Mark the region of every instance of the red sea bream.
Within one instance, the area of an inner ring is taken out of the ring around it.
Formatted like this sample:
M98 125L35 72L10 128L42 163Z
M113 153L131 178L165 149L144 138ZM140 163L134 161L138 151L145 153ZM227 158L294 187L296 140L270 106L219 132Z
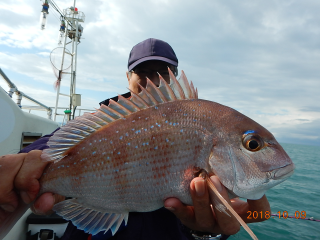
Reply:
M93 234L110 229L115 233L123 220L127 221L129 212L141 212L152 211L162 207L165 200L170 197L176 197L186 204L192 205L189 189L189 184L194 177L195 169L204 169L210 175L217 175L227 188L231 195L251 199L261 198L266 190L282 182L292 174L294 166L291 160L270 132L249 118L230 108L214 102L198 99L196 90L187 80L183 72L178 82L170 71L171 81L170 85L161 78L160 87L155 86L149 79L146 87L139 94L131 93L132 97L128 100L120 96L118 102L111 101L107 107L103 105L93 114L86 114L71 121L55 133L48 142L50 148L43 151L42 158L46 161L52 161L43 174L41 181L41 193L52 192L73 198L54 205L54 210L66 219L71 220L78 228Z

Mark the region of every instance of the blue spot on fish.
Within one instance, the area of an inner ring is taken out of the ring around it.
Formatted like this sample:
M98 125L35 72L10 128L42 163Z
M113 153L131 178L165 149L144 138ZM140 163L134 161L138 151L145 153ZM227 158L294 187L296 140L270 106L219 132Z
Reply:
M185 116L189 115L185 113L184 116Z
M195 109L192 110L195 111Z
M169 142L169 139L166 139L166 142Z
M138 148L138 146L135 146L135 148Z
M183 129L181 129L180 132L183 132Z
M168 123L167 119L165 122L166 123Z
M123 136L120 136L120 140L124 139L123 138Z
M84 149L85 149L85 147L81 148Z
M177 123L173 123L173 126L177 125L175 124Z
M162 114L162 116L167 116L164 114Z
M131 121L134 122L135 122L135 120Z
M195 119L192 121L196 122L198 120Z
M92 143L89 143L89 145L92 145Z
M255 131L253 130L249 130L244 133L245 134L255 133Z
M132 131L136 130L134 129L133 127Z
M158 149L158 146L155 146L154 149Z
M111 142L110 140L110 144L113 144L112 140Z
M157 105L156 107L155 105L155 109L158 109Z
M96 154L96 151L94 151L93 153L92 151L92 155Z
M117 153L120 154L120 152Z
M126 132L125 136L129 136L128 132L127 134Z
M153 128L154 126L153 125L149 128Z
M127 143L128 146L130 146L130 143Z

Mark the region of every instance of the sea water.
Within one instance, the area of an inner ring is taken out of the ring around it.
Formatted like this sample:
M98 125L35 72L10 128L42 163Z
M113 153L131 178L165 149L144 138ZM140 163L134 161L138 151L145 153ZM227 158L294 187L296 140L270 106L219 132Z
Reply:
M304 211L306 214L306 218L320 219L320 147L316 146L289 144L281 144L291 158L295 165L295 172L289 179L277 186L267 191L266 195L270 203L272 214L280 214L286 216L285 210L291 216L295 216ZM304 220L279 217L271 216L269 220L259 223L248 224L249 226L256 235L259 240L299 240L320 239L320 222ZM237 234L229 237L228 240L251 239L247 232L242 228Z

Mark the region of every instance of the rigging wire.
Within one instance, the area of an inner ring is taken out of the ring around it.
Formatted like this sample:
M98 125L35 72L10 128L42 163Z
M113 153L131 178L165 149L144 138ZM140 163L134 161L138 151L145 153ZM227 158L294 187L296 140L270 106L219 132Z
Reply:
M75 30L74 27L73 27L71 22L70 22L66 19L65 18L62 11L61 10L58 6L54 1L55 0L52 0L48 1L49 3L52 7L52 8L58 12L60 16L60 21L65 20L72 29Z

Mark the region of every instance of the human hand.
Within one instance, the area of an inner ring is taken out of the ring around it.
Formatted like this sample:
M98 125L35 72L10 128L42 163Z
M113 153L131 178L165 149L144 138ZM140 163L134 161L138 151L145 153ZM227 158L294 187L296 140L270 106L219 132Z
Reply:
M238 232L240 228L240 225L234 216L227 210L226 210L231 217L222 212L220 212L214 208L211 208L210 204L215 205L211 203L210 198L213 199L214 195L213 191L207 187L206 181L199 177L193 179L190 185L190 191L193 202L193 206L187 206L182 203L176 198L170 198L165 201L165 207L172 211L181 221L183 224L191 229L203 232L220 233L228 235L232 235ZM212 176L210 179L223 197L234 209L242 218L246 222L256 222L266 220L264 219L247 219L247 211L270 211L270 207L267 199L264 195L260 200L248 200L247 202L237 199L233 199L230 201L225 187L220 182L218 176Z
M36 199L40 188L39 180L48 162L42 162L41 158L40 158L42 151L38 150L34 150L30 152L18 154L6 155L0 157L0 216L4 216L8 214L8 212L14 212L17 208L19 204L29 204L33 202L31 209L37 214L49 214L54 204L63 200L64 200L64 197L56 194L48 193L43 194Z

